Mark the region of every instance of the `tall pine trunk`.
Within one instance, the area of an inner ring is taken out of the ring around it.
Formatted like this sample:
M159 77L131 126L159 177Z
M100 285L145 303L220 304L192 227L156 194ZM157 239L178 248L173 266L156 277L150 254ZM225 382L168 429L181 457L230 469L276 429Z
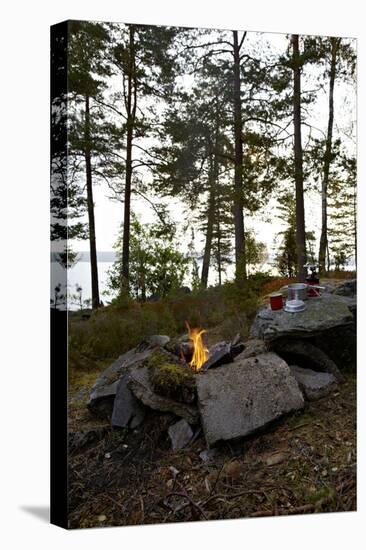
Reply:
M92 304L92 308L95 309L100 306L98 274L96 239L94 209L92 179L91 156L90 114L90 98L86 94L85 99L85 151L86 179L87 203L89 234L90 257L91 273Z
M296 196L296 238L297 260L297 276L299 281L304 281L306 276L306 269L304 265L306 261L305 220L304 201L303 176L303 157L301 137L301 63L299 49L299 35L292 35L291 39L293 51L293 74L294 78L293 83L293 110L294 132L294 156L295 174Z
M217 259L218 279L218 285L221 286L222 284L222 265L221 246L221 237L220 230L221 232L220 223L220 219L218 219L217 224Z
M233 49L234 63L233 67L234 77L233 93L234 111L234 128L235 150L235 168L233 212L234 216L235 242L236 279L239 281L246 278L247 274L246 269L246 256L244 226L243 199L243 161L242 116L241 93L240 64L240 46L238 40L238 32L233 30Z
M357 183L355 180L353 191L353 205L352 203L353 209L353 233L354 245L355 263L355 267L357 271Z
M218 157L219 121L218 107L216 104L215 131L213 150L211 152L209 174L209 191L208 208L207 221L205 245L202 268L201 281L203 287L207 288L212 246L216 206L216 187L218 183L219 168Z
M215 189L216 183L214 180L213 175L211 172L210 177L209 204L208 208L207 221L204 252L201 276L201 283L203 288L207 288L212 246L215 211Z
M129 263L130 241L131 194L132 174L133 169L132 164L132 155L133 137L135 121L137 92L136 87L135 60L135 34L134 27L130 24L129 33L129 64L127 88L127 103L126 107L127 113L127 127L126 150L125 188L124 195L124 213L123 236L122 261L121 286L121 292L125 294L129 294Z
M329 105L328 122L323 172L321 195L322 211L322 224L319 248L319 270L321 274L324 274L326 270L326 257L328 246L328 234L327 211L328 188L330 167L332 159L332 141L334 118L334 86L336 74L336 68L337 56L340 40L335 38L331 38L331 60L330 69L329 92Z

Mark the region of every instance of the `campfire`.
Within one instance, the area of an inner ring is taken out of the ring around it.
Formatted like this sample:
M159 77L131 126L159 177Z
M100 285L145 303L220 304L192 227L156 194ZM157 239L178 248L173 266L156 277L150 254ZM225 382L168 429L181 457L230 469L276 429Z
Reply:
M202 339L202 335L206 332L205 329L199 328L191 328L188 322L186 320L186 325L188 330L189 338L192 342L193 346L193 353L191 361L187 363L194 372L199 372L203 365L207 360L209 356L209 353Z

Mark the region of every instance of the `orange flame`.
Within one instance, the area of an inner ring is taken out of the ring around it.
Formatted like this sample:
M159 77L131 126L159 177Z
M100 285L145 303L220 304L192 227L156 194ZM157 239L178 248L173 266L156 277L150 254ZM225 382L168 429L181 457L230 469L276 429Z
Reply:
M186 320L186 324L188 331L190 340L192 340L193 344L193 350L194 350L192 359L189 363L189 365L195 372L199 371L208 358L209 355L208 350L205 346L202 340L202 336L206 331L200 328L191 328Z

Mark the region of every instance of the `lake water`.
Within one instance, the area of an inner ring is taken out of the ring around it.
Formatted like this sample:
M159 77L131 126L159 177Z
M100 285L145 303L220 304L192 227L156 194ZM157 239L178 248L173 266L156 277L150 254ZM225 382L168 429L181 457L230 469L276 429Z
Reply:
M69 295L76 294L76 288L81 285L82 288L82 300L91 299L91 286L90 263L86 261L81 261L76 263L73 267L68 270L68 291ZM104 296L107 289L108 271L112 266L114 262L98 262L98 276L100 297L104 304L106 304L110 301L110 297ZM52 285L53 289L60 282L62 287L62 292L65 292L64 286L65 276L65 270L56 262L52 262ZM78 305L71 303L70 305L70 309L79 309Z

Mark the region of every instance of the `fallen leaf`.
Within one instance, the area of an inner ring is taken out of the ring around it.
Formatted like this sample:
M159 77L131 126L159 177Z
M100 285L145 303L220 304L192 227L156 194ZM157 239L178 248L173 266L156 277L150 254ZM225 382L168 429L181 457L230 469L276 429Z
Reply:
M267 466L272 466L278 464L282 462L287 458L287 454L286 453L278 452L267 457L265 462Z
M242 468L242 467L239 461L233 461L224 465L222 472L223 476L232 479L236 479L240 476Z

